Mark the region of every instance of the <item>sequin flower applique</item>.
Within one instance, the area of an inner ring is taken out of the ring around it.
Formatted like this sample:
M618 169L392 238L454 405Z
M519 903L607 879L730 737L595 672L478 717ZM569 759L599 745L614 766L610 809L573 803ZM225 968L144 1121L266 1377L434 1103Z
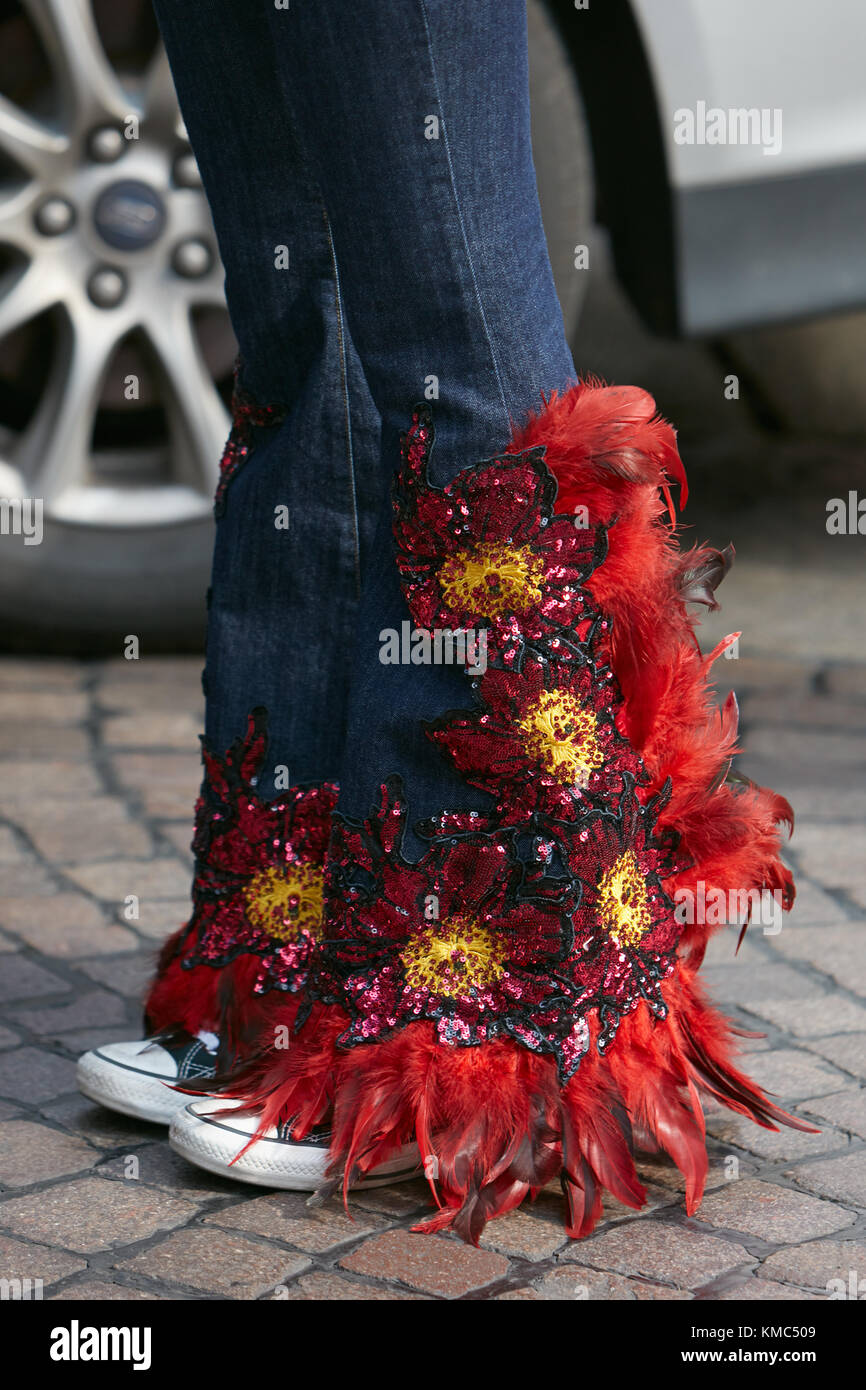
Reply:
M392 490L397 563L412 620L425 630L488 630L505 666L519 664L526 646L566 658L588 640L597 616L583 582L605 556L607 540L604 529L575 526L573 518L554 514L556 483L545 465L541 449L494 458L465 469L441 490L430 485L427 464L433 444L433 427L429 413L419 406L403 442L403 465Z
M511 1036L533 1051L556 1054L563 1075L573 1068L586 1046L586 1030L574 1018L575 995L562 968L572 948L573 886L566 880L528 879L507 835L466 833L436 840L417 863L406 862L401 851L406 815L398 778L383 785L379 809L366 823L353 823L336 816L329 865L326 938L323 942L313 989L328 1002L339 1004L350 1020L340 1046L375 1041L416 1020L433 1020L440 1042L467 1046L498 1036Z
M538 813L571 822L594 804L615 805L626 773L638 781L647 780L639 759L615 724L622 703L611 671L586 664L544 663L529 658L518 672L490 667L481 679L473 682L478 703L476 710L450 714L428 725L428 736L447 753L466 780L496 797L496 813L510 824Z
M260 404L239 384L240 364L236 365L231 407L232 415L232 426L219 463L219 478L214 500L214 514L218 518L224 514L228 485L248 458L252 445L253 429L257 427L267 427L279 425L285 417L285 407L277 404Z
M246 951L262 956L262 966L255 989L274 987L295 991L304 985L315 941L320 934L323 900L323 865L338 788L332 784L293 788L273 801L265 801L256 792L256 782L267 755L266 711L257 708L249 718L247 733L221 758L204 748L205 777L196 815L195 849L197 865L193 891L196 944L184 962L189 968L196 964L223 965Z
M574 952L569 966L582 1011L597 1010L599 1023L598 1048L603 1053L613 1040L623 1015L632 1012L643 999L657 1017L664 1017L667 1011L660 983L673 972L682 925L675 916L675 905L664 890L663 881L677 871L672 841L654 834L655 822L664 794L643 805L635 794L634 781L627 777L617 810L602 810L589 814L578 828L550 826L582 891L574 917Z

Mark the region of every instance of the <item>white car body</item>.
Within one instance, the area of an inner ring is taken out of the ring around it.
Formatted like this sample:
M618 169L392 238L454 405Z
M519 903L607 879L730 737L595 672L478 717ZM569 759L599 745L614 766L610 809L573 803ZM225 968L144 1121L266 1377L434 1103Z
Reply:
M828 168L866 163L866 4L855 0L705 0L632 0L656 85L672 185L681 189L797 175ZM676 111L697 108L699 103L724 111L750 109L781 112L782 137L778 152L767 156L758 143L685 144L674 141Z

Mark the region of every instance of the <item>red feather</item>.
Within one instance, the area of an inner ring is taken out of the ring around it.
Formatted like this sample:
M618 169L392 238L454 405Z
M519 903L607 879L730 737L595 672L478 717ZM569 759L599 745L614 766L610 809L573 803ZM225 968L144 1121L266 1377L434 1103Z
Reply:
M660 1020L643 1007L623 1017L615 1042L602 1057L593 1046L568 1084L560 1086L553 1061L503 1039L468 1048L444 1046L429 1023L415 1023L375 1044L342 1050L335 1044L347 1021L336 1008L316 1005L288 1053L268 1048L228 1090L260 1111L261 1129L291 1121L299 1138L329 1114L333 1130L329 1190L342 1186L344 1197L353 1182L415 1137L439 1210L416 1230L452 1230L476 1244L487 1220L512 1209L558 1176L564 1191L568 1234L583 1237L598 1219L604 1189L635 1209L646 1199L632 1160L633 1133L646 1145L666 1150L685 1175L687 1211L697 1210L708 1169L701 1095L709 1095L770 1129L781 1123L812 1132L810 1126L781 1110L732 1063L731 1026L705 1000L694 979L710 928L695 922L684 931L677 971L662 987L668 1013ZM643 758L650 777L649 797L670 781L671 793L660 824L678 834L685 867L665 887L771 888L788 907L794 898L790 873L780 860L779 822L793 820L787 802L771 792L730 779L729 768L738 751L736 701L717 709L709 683L710 668L732 637L703 657L687 601L715 606L715 590L734 554L702 545L682 554L677 547L670 485L678 483L683 504L688 491L674 432L659 416L647 392L588 381L549 401L512 442L514 452L542 445L558 486L557 511L586 507L591 523L609 527L608 555L587 581L597 605L612 620L605 658L612 664L625 700L623 732Z

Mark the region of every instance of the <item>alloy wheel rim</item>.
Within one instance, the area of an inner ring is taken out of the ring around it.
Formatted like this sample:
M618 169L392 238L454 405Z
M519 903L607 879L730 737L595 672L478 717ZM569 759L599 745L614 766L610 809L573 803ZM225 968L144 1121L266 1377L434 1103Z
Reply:
M111 528L165 526L208 516L229 417L195 331L198 313L224 309L223 276L211 220L181 119L164 50L159 46L142 76L134 81L116 71L102 46L89 0L25 0L23 6L39 35L60 93L60 117L48 122L0 96L0 149L15 168L17 178L0 192L0 244L13 258L13 267L0 282L0 342L50 309L57 328L57 340L43 390L25 428L0 440L0 496L41 498L46 520ZM95 465L92 441L104 381L119 348L134 334L147 345L165 407L170 446L170 476L141 483L132 470L118 480L106 480Z

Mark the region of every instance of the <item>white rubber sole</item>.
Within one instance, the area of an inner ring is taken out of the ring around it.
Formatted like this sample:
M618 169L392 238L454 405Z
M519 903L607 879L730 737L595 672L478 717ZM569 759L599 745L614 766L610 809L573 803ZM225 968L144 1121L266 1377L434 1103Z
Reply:
M190 1102L190 1094L174 1091L163 1079L101 1057L98 1051L90 1051L80 1058L77 1067L77 1086L83 1095L111 1110L125 1115L158 1124L169 1125L173 1117Z
M324 1181L329 1156L326 1147L263 1137L257 1140L241 1157L237 1157L250 1137L230 1127L230 1116L200 1117L183 1108L172 1120L168 1139L173 1150L196 1166L208 1172L258 1186L287 1190L316 1191ZM414 1176L421 1169L417 1146L406 1145L394 1158L381 1165L356 1186L360 1189L380 1186Z

